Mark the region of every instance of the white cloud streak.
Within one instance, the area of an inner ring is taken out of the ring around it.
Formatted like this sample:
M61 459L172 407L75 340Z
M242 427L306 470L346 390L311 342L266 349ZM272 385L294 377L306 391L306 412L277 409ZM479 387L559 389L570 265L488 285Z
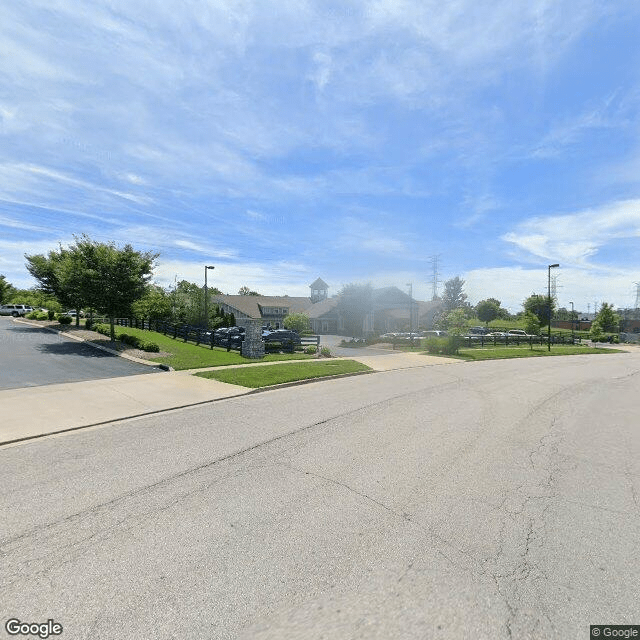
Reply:
M520 223L515 230L503 235L502 239L530 255L552 261L561 260L565 263L580 266L590 266L589 260L596 255L599 249L608 245L619 239L640 238L640 198L615 203L571 214L540 217Z

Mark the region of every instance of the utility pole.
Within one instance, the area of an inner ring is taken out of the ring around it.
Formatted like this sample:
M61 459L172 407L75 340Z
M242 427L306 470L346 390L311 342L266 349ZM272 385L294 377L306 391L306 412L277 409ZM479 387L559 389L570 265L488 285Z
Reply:
M212 270L216 268L213 266L205 266L204 269L205 278L204 289L204 326L205 330L208 329L208 300L207 279L207 273L210 268Z
M561 266L557 263L555 264L548 265L548 297L547 301L548 307L548 351L552 350L551 349L551 299L551 269Z
M412 314L413 301L412 294L412 283L408 283L406 286L410 287L409 294L409 317L410 337L411 343L413 346L413 324L412 319L413 321Z

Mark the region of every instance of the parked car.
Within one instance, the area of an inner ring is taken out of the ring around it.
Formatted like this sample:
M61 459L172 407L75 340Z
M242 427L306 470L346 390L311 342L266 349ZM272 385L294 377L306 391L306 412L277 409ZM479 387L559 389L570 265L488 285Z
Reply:
M226 347L239 348L245 336L245 329L242 327L223 327L214 331L214 340L216 345Z
M293 350L297 346L301 344L301 339L297 332L285 329L279 329L271 331L263 332L263 340L265 345L274 345L279 344L281 348L287 347Z
M443 330L430 330L423 332L425 337L430 338L434 337L438 338L443 337L448 337L448 332Z
M509 337L532 338L534 338L538 336L527 334L524 330L518 329L513 329L508 331L506 335Z
M487 335L490 331L487 327L479 326L474 326L469 329L468 332L471 335Z
M15 317L24 316L34 310L31 306L14 304L8 304L0 306L0 315L11 316Z
M78 317L84 317L84 312L80 309L79 313L75 310L69 310L64 313L64 314L74 318L78 315L80 316Z

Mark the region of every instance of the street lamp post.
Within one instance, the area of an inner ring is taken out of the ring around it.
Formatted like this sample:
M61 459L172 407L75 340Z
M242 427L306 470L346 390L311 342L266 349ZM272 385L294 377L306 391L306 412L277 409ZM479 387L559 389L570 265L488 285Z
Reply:
M412 296L412 283L407 283L407 285L410 289L409 294L410 298L409 303L409 321L410 335L411 345L413 345L413 333L412 310L413 303Z
M204 291L204 325L205 329L208 329L208 301L207 280L207 274L209 269L213 270L216 267L212 266L205 266L204 269L205 278Z
M558 263L554 264L548 265L548 351L552 350L551 349L551 295L550 276L550 272L551 268L556 268L560 266Z
M570 305L571 303L571 314L572 334L572 345L575 341L574 330L575 317L574 319L574 304L571 300Z

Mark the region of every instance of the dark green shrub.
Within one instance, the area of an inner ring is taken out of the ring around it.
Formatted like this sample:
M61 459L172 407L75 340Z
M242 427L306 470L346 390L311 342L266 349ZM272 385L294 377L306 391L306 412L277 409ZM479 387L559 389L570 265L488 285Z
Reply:
M438 338L433 337L426 340L426 348L429 354L437 354L441 352L441 344L442 340Z
M101 334L106 336L110 336L110 325L105 323L98 323L94 325L93 330Z
M48 320L50 320L51 321L55 319L55 311L51 310L48 310L47 312Z
M72 320L71 316L65 315L61 315L63 316L59 316L58 321L60 324L65 325L69 325L72 321Z
M442 354L447 355L453 355L458 354L459 349L461 345L462 341L461 337L453 335L445 339L442 349Z
M158 352L160 351L160 347L157 343L149 342L144 342L141 344L141 348L146 352Z
M93 321L91 319L87 319L85 322L85 329L90 330L91 330L93 325Z
M118 340L122 342L135 348L139 348L142 342L140 338L137 336L124 333L121 333L116 336Z

